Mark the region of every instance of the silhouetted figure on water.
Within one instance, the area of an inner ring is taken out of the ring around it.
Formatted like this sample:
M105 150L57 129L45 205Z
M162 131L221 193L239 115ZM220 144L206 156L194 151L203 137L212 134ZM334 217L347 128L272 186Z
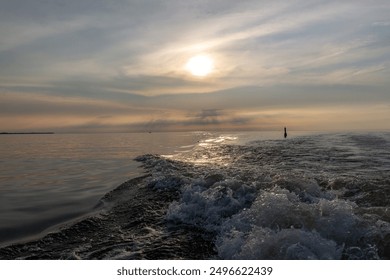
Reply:
M288 128L284 127L284 138L287 138L287 129Z

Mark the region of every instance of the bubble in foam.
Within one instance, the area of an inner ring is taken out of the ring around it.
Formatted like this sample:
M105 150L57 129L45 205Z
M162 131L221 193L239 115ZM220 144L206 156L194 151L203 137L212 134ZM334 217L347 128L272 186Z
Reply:
M336 259L341 258L343 249L356 244L366 236L369 229L363 220L354 214L355 204L344 200L334 199L330 200L322 198L328 196L319 193L316 200L303 200L299 193L288 190L276 185L273 189L260 191L256 199L248 210L240 212L224 222L218 241L218 252L222 258L254 259L258 258L267 259ZM369 254L367 249L363 255L367 258L375 258L375 251L371 250Z
M334 241L325 239L318 233L314 231L310 232L299 229L285 229L278 231L274 231L270 229L261 227L254 227L246 238L242 233L236 233L225 237L217 243L218 252L223 259L337 259L341 258L342 246L338 246Z
M171 205L168 211L167 218L172 221L195 225L211 231L218 229L218 227L226 218L230 217L244 208L249 206L254 199L256 190L254 186L249 186L240 181L232 179L221 181L215 181L216 177L211 178L208 175L204 181L197 181L192 184L188 185L183 188L181 199ZM213 185L209 186L212 181L214 181Z

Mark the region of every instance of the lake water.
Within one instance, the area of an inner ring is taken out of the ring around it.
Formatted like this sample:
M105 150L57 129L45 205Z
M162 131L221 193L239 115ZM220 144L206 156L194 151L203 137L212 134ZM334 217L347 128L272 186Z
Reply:
M282 132L242 132L232 133L186 132L182 133L59 135L7 135L0 138L1 167L0 180L1 188L0 237L4 245L23 239L36 239L24 244L18 244L0 249L0 258L77 259L341 259L390 259L390 132L346 133L290 132L287 139L282 139ZM131 180L117 188L121 183L140 176L144 176ZM58 228L63 221L69 223Z
M42 135L0 135L0 244L5 242L33 236L55 225L91 211L103 195L125 181L137 176L144 171L138 168L139 164L132 160L137 156L145 153L172 154L187 149L202 138L203 133L132 133L128 134L64 134Z

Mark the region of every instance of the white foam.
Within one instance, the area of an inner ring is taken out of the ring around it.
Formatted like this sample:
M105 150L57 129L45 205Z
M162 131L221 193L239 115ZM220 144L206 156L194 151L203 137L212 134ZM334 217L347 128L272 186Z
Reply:
M223 258L229 258L226 251L226 244L232 244L232 232L235 240L238 232L241 232L240 236L246 240L240 240L241 246L235 245L236 251L229 250L230 258L271 258L269 251L272 246L276 246L284 250L273 256L274 258L289 259L299 253L300 258L318 259L339 258L341 250L345 244L354 244L365 235L366 231L363 227L363 221L353 213L356 206L354 203L338 199L328 200L320 197L317 202L302 202L298 195L276 185L273 189L266 191L261 191L252 205L249 209L233 216L222 225L222 231L218 243L218 250ZM302 256L303 252L307 253L306 257ZM252 257L249 252L254 252ZM264 250L260 253L256 251Z
M359 214L361 208L352 200L348 200L342 197L348 190L360 193L352 198L362 197L360 190L358 172L356 166L367 162L346 161L345 154L353 159L353 151L343 142L344 148L331 146L328 141L340 141L340 137L333 136L326 139L319 138L315 141L310 137L288 141L263 141L244 146L227 146L223 144L227 138L214 138L203 141L189 153L183 153L169 160L157 157L150 157L143 159L153 171L154 177L152 187L160 189L175 188L181 191L181 198L170 205L166 217L169 222L194 226L216 234L216 248L220 257L224 259L333 259L346 258L355 259L378 259L378 242L390 234L390 224L377 215Z
M217 245L220 257L224 259L340 259L343 247L337 245L334 241L323 238L316 231L307 231L300 229L283 229L279 231L274 231L268 228L254 226L247 236L238 231L231 232L228 236L218 241Z
M216 182L209 186L212 176L209 176L205 179L196 181L192 184L183 187L181 199L170 206L167 216L168 220L193 225L200 226L209 231L218 230L218 227L224 219L231 216L249 205L255 197L256 187L243 184L242 182L230 179Z

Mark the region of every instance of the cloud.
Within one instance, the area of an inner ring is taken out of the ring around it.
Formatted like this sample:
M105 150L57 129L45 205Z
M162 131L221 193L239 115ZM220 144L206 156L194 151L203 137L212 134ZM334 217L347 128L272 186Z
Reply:
M222 114L220 109L203 109L200 113L196 115L199 118L203 120L209 118L213 118L221 116Z
M384 27L390 26L390 21L379 21L372 23L373 26L377 26Z
M76 98L68 98L31 94L27 95L23 94L18 95L12 94L3 94L0 99L1 100L0 111L0 115L5 116L9 116L13 115L18 116L22 115L29 116L35 115L44 116L72 115L85 116L97 116L102 114L119 113L139 111L137 112L142 114L142 111L122 104L110 101L104 101L89 99L74 97Z
M0 34L2 41L0 48L0 106L2 118L16 126L27 127L26 116L43 125L45 117L62 124L64 128L122 129L139 129L150 123L162 129L179 129L245 127L249 128L256 123L267 123L270 115L276 122L269 122L268 128L281 121L281 116L260 114L268 110L302 110L302 116L307 116L309 108L322 108L340 105L347 107L390 103L388 92L390 31L386 27L390 21L390 5L386 0L364 1L261 1L257 0L237 1L122 0L114 1L93 0L79 1L7 0L2 2L0 13ZM209 77L197 78L184 71L186 60L200 52L208 53L215 61L215 70Z
M151 120L152 121L134 124L133 129L137 129L151 131L164 131L169 130L173 131L182 130L201 130L224 129L244 129L254 120L247 116L246 117L237 115L237 112L217 109L203 109L199 112L191 113L189 114L184 111L181 116L177 114L169 116L164 119L159 118Z

